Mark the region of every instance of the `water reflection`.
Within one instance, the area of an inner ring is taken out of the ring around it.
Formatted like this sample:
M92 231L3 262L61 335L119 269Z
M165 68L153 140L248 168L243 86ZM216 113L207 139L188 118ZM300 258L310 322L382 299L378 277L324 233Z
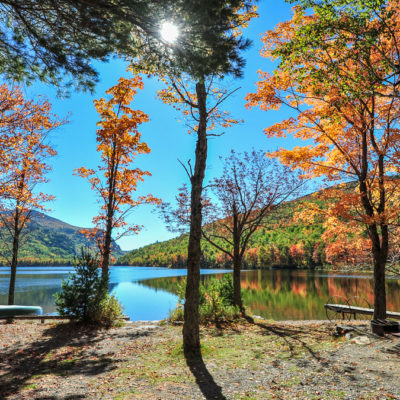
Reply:
M323 272L282 270L254 270L242 272L241 281L244 303L253 314L277 320L294 319L325 319L324 304L330 296L358 296L366 298L373 305L373 282L369 275L347 275ZM149 320L166 318L170 310L174 308L177 302L176 289L186 273L184 269L175 269L144 267L112 267L110 277L110 292L118 297L124 306L126 314L133 320ZM62 279L67 277L69 272L73 271L73 267L25 267L18 270L16 285L15 303L26 305L41 305L45 313L55 313L53 296L60 288ZM387 283L387 298L388 310L400 311L400 280L389 279ZM9 281L9 268L0 267L0 304L6 304ZM213 273L220 279L223 275L221 270L202 270L202 280L207 281Z
M289 270L252 270L254 271L242 271L241 282L244 304L253 314L277 320L326 319L324 305L331 296L351 297L356 296L364 298L372 305L373 301L373 282L370 275L349 275L321 272ZM387 310L400 311L400 280L390 279L387 282ZM176 294L177 282L183 281L181 277L165 279L151 279L142 283L154 288L161 288ZM207 280L211 277L203 276L202 280Z
M110 272L110 280L109 291L119 299L124 307L125 313L133 320L159 320L165 318L169 315L169 311L175 308L178 298L172 292L165 289L152 288L145 284L147 279L181 276L185 275L187 271L180 269L175 269L144 267L111 267ZM69 273L74 271L73 267L22 267L17 270L15 304L26 305L38 305L42 307L45 314L55 314L54 294L60 290L62 279L66 279ZM7 304L10 273L10 268L0 267L0 304ZM222 272L219 270L201 270L202 273L212 274Z

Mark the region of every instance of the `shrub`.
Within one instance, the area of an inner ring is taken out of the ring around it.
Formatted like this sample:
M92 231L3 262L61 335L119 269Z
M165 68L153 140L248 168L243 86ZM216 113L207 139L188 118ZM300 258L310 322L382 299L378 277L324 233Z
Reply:
M103 288L100 274L99 261L98 257L94 255L87 249L81 249L81 255L76 258L75 263L75 274L69 274L68 280L62 280L61 291L55 294L55 301L57 312L63 316L69 317L78 321L109 327L117 323L122 318L122 309L116 298L108 294L107 288Z
M199 293L199 316L201 325L211 322L223 322L232 321L240 317L240 309L233 305L233 280L231 275L227 274L221 279L212 278L205 283L206 284L201 283ZM177 292L179 299L178 307L171 312L169 319L172 322L179 321L183 321L184 312L183 311L183 303L185 296L186 281L184 280L179 285Z
M123 308L115 296L110 294L106 293L100 302L96 308L95 306L93 313L90 317L90 322L107 327L116 326L120 326L122 323L123 312Z

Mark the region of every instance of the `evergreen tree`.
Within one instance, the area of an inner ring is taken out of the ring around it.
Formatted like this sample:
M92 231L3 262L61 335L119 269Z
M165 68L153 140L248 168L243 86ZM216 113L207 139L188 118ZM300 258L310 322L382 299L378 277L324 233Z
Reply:
M162 1L150 0L15 0L6 1L0 0L0 72L6 79L27 82L37 79L59 86L64 84L71 86L92 90L97 80L97 72L91 64L92 59L104 61L114 52L124 55L134 55L142 51L144 47L152 53L163 53L162 64L172 59L175 67L190 70L198 75L204 74L204 65L210 72L221 68L226 71L233 68L238 74L243 63L236 50L238 44L241 40L228 32L237 21L234 17L236 8L244 2L239 0L222 1L186 0L166 0ZM179 45L172 50L160 37L160 30L163 20L180 21L181 27ZM72 76L72 80L66 84L65 75ZM138 40L139 35L143 41Z
M75 270L75 274L70 274L68 280L63 280L60 292L55 294L55 302L58 313L62 316L72 317L82 321L89 321L96 310L104 292L101 287L100 264L99 260L96 256L92 255L90 251L82 249L81 254L76 260Z

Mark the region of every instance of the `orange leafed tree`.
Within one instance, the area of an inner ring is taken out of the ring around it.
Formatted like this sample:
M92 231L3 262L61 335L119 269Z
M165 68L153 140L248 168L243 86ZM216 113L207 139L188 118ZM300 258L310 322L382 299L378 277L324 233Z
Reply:
M133 168L132 163L139 154L149 154L150 150L146 143L141 140L141 134L138 129L139 125L148 121L148 116L140 110L133 110L130 106L138 89L144 88L141 78L137 76L131 79L120 78L118 84L110 88L106 93L111 96L109 100L102 98L94 102L96 109L100 116L99 128L97 132L97 149L101 156L101 164L95 169L90 169L83 167L76 170L78 175L89 180L93 190L97 192L101 209L100 214L92 219L96 229L84 231L87 236L97 241L102 259L102 281L108 285L109 266L112 247L112 234L117 232L116 240L127 234L137 234L142 227L138 225L131 225L126 222L126 217L133 209L142 204L157 204L159 200L150 194L145 196L134 197L133 195L137 188L138 183L143 181L145 176L150 176L151 174L138 168Z
M50 132L67 121L59 119L51 113L51 104L47 101L40 100L35 102L31 100L25 100L20 89L16 87L10 89L4 84L0 88L0 133L1 155L0 216L2 240L2 254L8 261L11 267L8 304L14 304L15 283L19 249L31 215L34 210L45 210L43 204L53 199L53 196L38 191L37 185L46 182L45 174L50 170L50 166L46 163L46 159L57 154L46 140Z
M400 118L400 99L397 93L398 72L387 60L397 58L397 53L392 51L400 37L398 28L385 33L385 19L362 20L364 24L357 34L344 29L338 33L327 30L316 30L321 19L317 14L306 15L300 8L295 7L293 19L280 24L272 31L267 31L262 38L264 45L261 53L263 57L281 60L273 75L261 71L256 93L248 95L249 106L257 105L264 110L275 110L287 105L295 115L264 130L268 137L285 138L292 135L305 143L288 150L283 148L272 154L291 167L300 169L305 178L323 178L329 183L356 182L323 191L322 197L329 199L327 209L321 210L326 216L346 223L355 222L363 226L370 240L374 269L374 318L383 319L386 315L385 269L389 248L389 226L397 222L400 212L398 197L399 181L397 175L399 171ZM339 18L343 28L348 23L358 23L354 16L343 13ZM399 18L398 8L395 13L387 14L385 18ZM341 224L333 224L330 229L340 228ZM309 36L314 27L318 34Z

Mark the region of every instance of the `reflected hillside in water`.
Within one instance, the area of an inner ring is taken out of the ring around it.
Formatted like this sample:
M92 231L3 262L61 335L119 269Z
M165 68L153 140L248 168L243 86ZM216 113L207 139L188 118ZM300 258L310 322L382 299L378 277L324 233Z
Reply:
M109 292L116 296L123 305L125 314L133 320L160 320L168 317L169 311L175 308L178 299L169 288L159 290L141 283L155 278L162 279L186 274L186 270L148 267L127 267L113 266L110 271L110 277ZM20 267L17 271L15 304L41 306L45 314L51 314L56 312L54 301L54 294L60 290L62 279L68 278L68 274L75 270L71 267L54 267ZM10 273L9 268L0 267L0 304L7 304ZM218 276L222 276L220 270L201 270L202 274L212 274L218 272Z
M326 319L324 305L330 296L358 296L366 298L373 305L373 283L370 276L332 273L320 271L278 270L253 270L243 272L241 278L244 302L251 313L276 320L295 319ZM165 319L177 303L177 284L183 281L186 271L163 268L143 267L112 267L111 271L109 291L116 295L125 307L125 313L133 320ZM45 313L54 313L55 309L53 296L60 288L62 279L68 278L68 273L74 270L70 267L24 267L18 269L16 288L15 303L23 305L40 305ZM387 295L388 310L400 311L400 280L388 279L387 284ZM7 297L9 281L9 269L0 266L0 304L7 304ZM203 282L215 276L220 279L226 271L216 270L202 270L203 274L216 274L214 275L200 275Z
M242 272L241 283L245 305L252 314L276 320L326 319L324 305L330 297L335 296L348 297L357 296L366 299L369 304L373 305L373 283L371 276L363 275L340 274L321 272L290 270L255 270ZM387 279L387 309L394 311L400 311L400 280ZM173 277L175 278L151 279L141 282L141 284L157 289L162 289L176 294L177 283L182 282L183 277ZM210 280L211 276L202 276L203 281ZM217 274L216 277L222 277L222 274Z

